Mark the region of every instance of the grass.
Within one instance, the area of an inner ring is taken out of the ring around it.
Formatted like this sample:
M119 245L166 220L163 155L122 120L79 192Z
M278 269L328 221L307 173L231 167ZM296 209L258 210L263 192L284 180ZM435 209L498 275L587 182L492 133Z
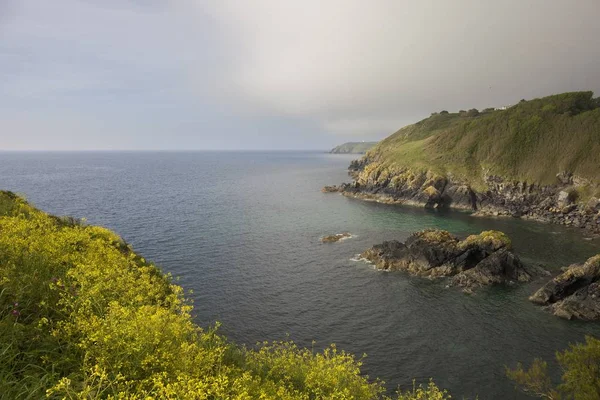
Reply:
M365 153L370 149L374 147L378 142L348 142L338 146L331 150L332 153L362 154Z
M490 111L471 117L459 113L436 114L415 124L404 127L381 142L367 153L369 158L387 167L394 166L431 170L442 175L454 174L477 187L483 185L483 172L499 175L507 179L542 184L556 184L556 173L567 171L596 183L600 175L600 111L598 99L594 99L592 92L572 92L521 102L506 110Z

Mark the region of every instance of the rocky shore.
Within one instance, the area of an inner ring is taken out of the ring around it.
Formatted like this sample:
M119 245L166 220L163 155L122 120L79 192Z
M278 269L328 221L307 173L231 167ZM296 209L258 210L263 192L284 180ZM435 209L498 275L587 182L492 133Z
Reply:
M446 231L434 229L428 229L411 234L404 243L394 240L375 245L361 254L361 258L373 264L377 269L389 271L402 271L414 276L431 278L448 278L449 286L461 287L465 293L471 293L478 288L499 284L510 285L531 281L535 278L549 277L551 273L540 267L522 263L518 256L513 253L510 239L504 233L497 231L485 231L462 240ZM532 302L543 306L556 316L570 320L576 319L591 321L600 320L600 255L595 255L582 264L574 264L561 270L562 272L547 282L528 299Z
M600 320L600 254L589 259L583 264L575 264L565 268L563 272L551 280L530 297L530 301L545 306L555 315L565 319Z
M403 243L396 241L387 241L374 246L361 254L362 258L372 262L376 268L384 270L398 270L407 272L412 275L432 278L443 277L450 277L450 285L464 288L468 291L483 286L499 284L510 284L529 281L534 276L544 273L539 268L526 267L511 250L511 241L504 233L496 231L485 231L478 235L473 235L461 240L444 230L424 230L413 234Z
M355 181L337 186L328 186L323 188L323 192L339 192L345 196L391 204L402 204L434 208L448 208L472 211L476 216L508 216L559 224L581 228L594 235L600 234L600 199L596 197L587 197L582 194L594 184L565 171L557 175L555 185L540 185L531 183L505 180L500 176L482 173L484 185L476 190L470 183L462 181L452 176L443 176L432 171L386 166L366 157L352 162L348 171Z

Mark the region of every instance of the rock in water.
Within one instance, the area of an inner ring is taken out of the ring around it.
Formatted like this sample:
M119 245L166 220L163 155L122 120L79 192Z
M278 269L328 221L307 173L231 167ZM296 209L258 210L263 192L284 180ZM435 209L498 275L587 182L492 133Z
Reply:
M542 305L548 306L552 313L557 316L567 319L600 320L600 255L597 255L587 260L583 265L579 264L574 264L568 267L562 273L551 280L529 298L533 302Z
M321 239L322 243L334 243L339 241L343 239L346 239L352 237L351 233L347 232L343 232L345 233L342 233L326 236Z
M340 192L341 190L341 188L335 185L331 186L326 186L321 189L322 192L325 193L331 193Z
M470 289L487 285L505 283L529 281L532 276L532 272L527 270L516 255L511 252L511 241L504 233L496 231L485 231L478 235L472 235L462 241L448 232L441 230L424 230L413 234L403 243L396 241L387 241L375 246L361 254L362 257L374 263L377 268L387 270L402 270L416 276L434 277L453 276L451 284Z

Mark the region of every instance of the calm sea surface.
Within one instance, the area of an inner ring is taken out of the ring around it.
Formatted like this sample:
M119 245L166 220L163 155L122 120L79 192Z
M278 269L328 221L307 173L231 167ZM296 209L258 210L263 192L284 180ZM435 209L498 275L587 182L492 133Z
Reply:
M352 156L297 152L198 152L180 153L124 152L120 153L0 153L0 188L24 194L34 205L55 214L87 218L88 222L113 228L138 251L178 278L181 285L192 292L197 320L203 327L220 320L222 332L235 341L252 345L258 341L291 338L301 345L322 347L332 342L357 355L367 354L363 370L372 377L381 377L390 389L433 377L440 386L448 388L456 398L478 396L483 399L521 398L504 375L504 367L542 357L551 360L555 351L590 334L600 336L600 325L561 321L526 300L539 285L540 281L518 287L485 289L470 297L457 290L445 288L445 282L412 278L402 273L381 273L365 263L351 261L354 255L386 239L405 239L411 232L430 227L444 228L460 236L489 229L503 230L513 239L515 250L524 260L540 262L555 269L600 253L600 242L585 240L580 232L557 226L507 219L481 219L461 213L437 213L420 209L363 202L337 195L319 193L322 186L350 180L345 172ZM356 237L336 244L322 245L319 239L322 235L349 231Z

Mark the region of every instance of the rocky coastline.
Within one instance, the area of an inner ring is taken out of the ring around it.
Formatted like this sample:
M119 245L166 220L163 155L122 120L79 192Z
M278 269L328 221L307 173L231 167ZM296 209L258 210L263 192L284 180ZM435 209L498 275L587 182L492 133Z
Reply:
M362 253L361 258L373 263L377 269L403 271L415 276L432 278L449 277L451 286L462 287L467 293L479 287L500 284L511 284L530 281L533 277L546 274L541 268L525 266L512 251L511 241L504 233L496 231L485 231L478 235L472 235L462 240L444 230L429 229L413 233L404 243L393 240L376 245Z
M562 273L552 279L529 298L533 302L544 306L555 315L565 319L600 320L600 254L590 258L583 264L574 264L563 269Z
M427 229L412 234L403 242L392 240L377 244L360 254L360 258L374 265L376 269L387 271L401 271L413 276L433 279L448 278L448 287L457 287L470 294L480 288L496 285L513 285L551 277L545 284L529 297L529 301L542 306L556 316L568 320L600 321L600 254L590 258L584 264L574 264L564 268L555 276L540 266L525 264L512 251L511 241L504 233L497 231L484 231L477 235L472 235L462 240L444 230Z
M365 157L350 164L349 173L355 180L351 183L345 183L338 186L326 186L322 192L338 192L349 197L391 204L401 204L431 208L442 208L463 210L472 212L474 216L507 216L558 224L580 228L591 235L600 235L600 199L596 197L585 197L580 194L595 184L567 172L562 172L556 175L556 184L544 185L519 181L508 181L499 176L482 171L484 185L477 190L469 183L452 176L444 176L429 170L416 170L408 168L390 167Z

